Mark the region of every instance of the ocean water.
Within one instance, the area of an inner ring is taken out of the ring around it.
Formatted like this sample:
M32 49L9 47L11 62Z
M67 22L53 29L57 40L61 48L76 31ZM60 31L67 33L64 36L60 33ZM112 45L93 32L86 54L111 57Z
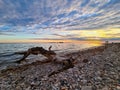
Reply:
M88 48L96 46L93 44L88 44L72 43L22 43L24 44L20 43L12 43L10 44L0 44L0 69L7 66L15 64L14 63L14 61L16 61L22 58L23 55L14 54L14 52L22 51L26 51L27 50L30 48L35 47L44 47L42 48L48 49L51 44L52 46L52 48L50 49L54 50L57 54L62 53L67 53L77 51ZM43 57L41 56L31 55L26 59L31 59L35 58L34 59L39 57L39 59Z

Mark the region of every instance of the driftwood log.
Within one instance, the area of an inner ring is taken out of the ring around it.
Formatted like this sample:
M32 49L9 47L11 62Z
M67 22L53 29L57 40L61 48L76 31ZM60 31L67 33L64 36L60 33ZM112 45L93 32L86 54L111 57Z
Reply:
M19 54L24 55L19 61L16 62L19 63L24 60L31 54L36 55L41 54L48 58L50 60L54 59L52 58L57 54L55 52L51 50L52 46L51 47L50 45L49 50L47 50L42 47L35 47L31 48L26 51L19 52L15 52L15 54Z
M73 68L74 66L75 60L77 59L74 59L71 57L67 59L59 61L60 60L56 60L58 59L56 58L53 59L54 56L55 58L56 53L53 51L51 49L52 45L51 47L50 45L49 50L45 50L44 48L40 47L35 47L31 48L26 51L16 52L14 53L17 54L24 55L23 58L16 62L19 63L24 60L31 54L36 55L41 54L48 58L49 59L45 61L41 61L40 60L41 64L52 62L56 64L60 64L64 67L63 68L56 71L51 72L48 76L49 77L55 74L57 74L66 70L70 68Z
M26 51L19 51L21 52L16 52L13 54L17 54L24 55L28 52Z
M63 68L56 71L54 71L47 76L49 77L56 74L57 74L66 70L70 68L73 68L75 63L76 63L76 59L73 59L71 56L70 58L63 61L57 61L57 60L53 62L56 63L64 65L63 66Z

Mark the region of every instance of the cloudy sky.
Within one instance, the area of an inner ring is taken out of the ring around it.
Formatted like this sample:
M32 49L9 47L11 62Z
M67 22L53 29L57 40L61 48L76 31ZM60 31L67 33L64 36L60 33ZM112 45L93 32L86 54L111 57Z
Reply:
M103 40L101 41L108 40L120 40L120 0L0 0L0 42L27 42L34 41L53 40L57 41L62 40L74 41L75 40L79 41L88 40Z

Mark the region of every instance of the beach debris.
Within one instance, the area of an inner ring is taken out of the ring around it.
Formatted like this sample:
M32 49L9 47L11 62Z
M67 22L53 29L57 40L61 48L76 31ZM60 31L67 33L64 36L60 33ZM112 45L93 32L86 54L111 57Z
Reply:
M71 56L70 58L60 62L57 62L63 65L63 68L56 71L54 71L48 75L48 77L53 76L51 75L57 74L66 70L70 68L73 68L74 66L75 58L74 60Z
M52 46L51 47L50 45L49 50L47 50L42 47L35 47L31 48L26 51L20 52L16 52L16 54L24 54L24 56L22 57L23 58L16 62L19 63L24 60L31 54L36 55L41 54L48 58L50 60L54 59L52 58L57 54L55 52L51 50Z

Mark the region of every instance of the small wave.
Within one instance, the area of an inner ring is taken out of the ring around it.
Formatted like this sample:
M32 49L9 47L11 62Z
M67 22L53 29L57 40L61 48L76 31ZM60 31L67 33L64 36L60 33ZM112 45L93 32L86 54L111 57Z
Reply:
M15 55L14 53L9 53L11 54L2 53L4 54L0 54L0 57L5 57Z

